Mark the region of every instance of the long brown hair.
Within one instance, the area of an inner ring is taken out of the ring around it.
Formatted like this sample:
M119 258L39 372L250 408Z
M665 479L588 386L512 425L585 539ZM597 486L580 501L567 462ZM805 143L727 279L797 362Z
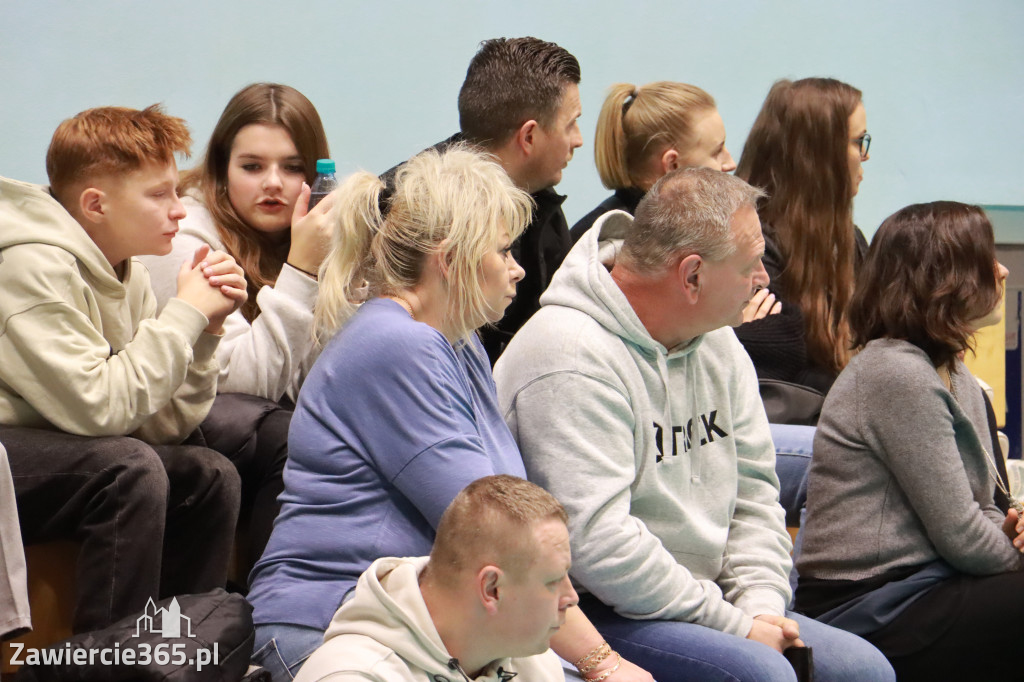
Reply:
M1002 292L997 270L992 226L981 207L949 201L911 205L898 211L885 220L874 237L860 274L848 313L854 344L859 347L878 337L904 339L925 351L936 367L944 365L950 369L958 353L969 347L973 332L972 321L999 304Z
M290 238L278 244L268 235L254 229L243 221L229 200L227 188L227 173L231 150L236 134L245 126L256 123L278 125L288 132L303 162L307 182L311 184L316 174L316 159L330 157L327 140L320 117L312 104L304 95L289 86L270 83L256 83L246 87L234 95L225 108L215 127L202 162L183 176L182 189L198 189L227 251L242 267L248 281L249 298L241 311L250 322L258 316L257 294L262 287L275 282L288 254Z
M849 166L849 118L863 98L858 89L831 78L810 78L797 81L781 80L773 85L746 141L737 170L739 176L767 192L768 197L759 204L758 212L765 229L774 235L786 263L779 284L780 293L798 306L804 317L808 355L815 364L838 373L850 359L850 332L845 313L853 291L856 243L852 215L853 192Z
M647 189L658 177L645 177L651 157L662 153L666 147L677 145L682 156L693 143L694 127L698 115L716 108L714 99L701 88L684 83L661 81L639 87L626 83L615 84L610 89L597 120L595 136L595 160L599 175L605 187L612 190L631 188Z

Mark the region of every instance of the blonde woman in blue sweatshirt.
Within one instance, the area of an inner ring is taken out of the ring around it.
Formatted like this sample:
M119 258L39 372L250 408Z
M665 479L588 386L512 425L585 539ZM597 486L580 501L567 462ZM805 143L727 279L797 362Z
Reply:
M318 327L327 335L342 327L320 355L303 387L292 423L281 511L265 553L253 571L250 599L256 628L256 662L272 670L275 680L288 680L320 642L333 615L372 561L384 556L415 556L429 553L440 516L462 488L480 477L502 473L526 477L519 451L498 409L488 360L476 330L499 320L513 298L524 271L511 255L511 245L528 223L532 201L491 158L458 145L441 153L429 149L399 168L388 215L379 213L380 179L364 172L350 177L337 192L336 233L323 269L317 311ZM568 660L577 660L602 643L595 629L573 609L565 629L570 643L554 649ZM622 682L650 681L651 677L622 661Z

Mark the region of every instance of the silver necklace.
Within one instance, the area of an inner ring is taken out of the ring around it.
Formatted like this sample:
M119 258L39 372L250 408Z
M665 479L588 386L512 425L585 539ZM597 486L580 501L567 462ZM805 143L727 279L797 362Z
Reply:
M1019 519L1024 518L1024 505L1013 496L1008 489L999 475L994 458L989 452L983 443L982 448L987 470L990 476L994 481L997 487L1006 497L1011 508L1017 511ZM959 404L958 394L951 373L945 368L943 368L944 372L949 384L950 392L956 402Z

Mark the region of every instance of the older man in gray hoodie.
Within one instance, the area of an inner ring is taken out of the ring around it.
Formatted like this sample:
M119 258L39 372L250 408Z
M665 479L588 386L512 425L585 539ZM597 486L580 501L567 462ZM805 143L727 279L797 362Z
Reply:
M781 652L814 643L818 680L892 680L893 672L879 652L861 639L785 611L789 600L790 543L779 502L772 441L752 364L729 326L741 323L744 305L770 280L761 262L764 242L754 204L762 193L733 176L705 169L685 169L665 175L639 204L635 220L623 212L608 213L573 248L542 298L542 308L515 337L494 369L499 401L523 455L529 477L563 500L569 513L575 582L588 592L581 607L611 644L660 679L792 680L793 671Z

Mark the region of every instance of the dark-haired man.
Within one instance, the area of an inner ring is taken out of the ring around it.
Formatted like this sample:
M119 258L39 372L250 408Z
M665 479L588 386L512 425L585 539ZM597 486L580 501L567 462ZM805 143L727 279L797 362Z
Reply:
M470 142L493 154L518 187L531 193L537 203L532 222L513 247L513 255L527 273L518 286L516 298L496 326L482 329L483 343L493 364L514 334L539 307L539 298L571 246L567 223L561 207L565 197L551 189L561 180L563 170L583 141L577 122L581 112L579 91L580 67L574 56L556 44L530 37L518 38L500 38L484 41L469 65L458 99L460 132L435 146L441 149L460 141ZM390 187L396 166L382 176Z

